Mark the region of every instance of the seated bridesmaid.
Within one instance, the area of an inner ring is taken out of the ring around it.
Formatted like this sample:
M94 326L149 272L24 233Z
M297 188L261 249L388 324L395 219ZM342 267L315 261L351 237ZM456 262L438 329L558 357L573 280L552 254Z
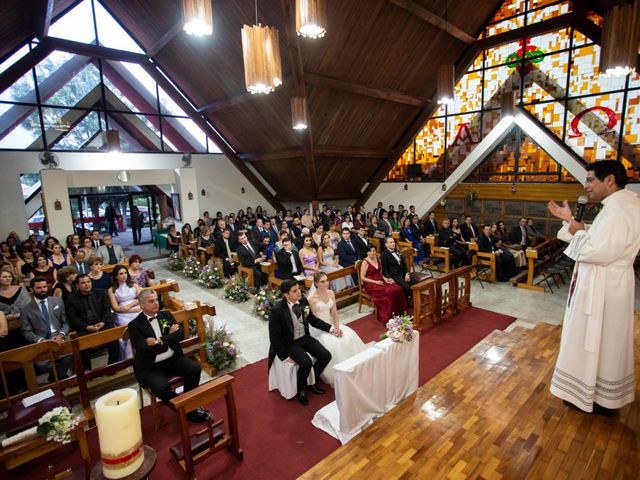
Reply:
M382 277L382 266L377 254L376 247L370 243L367 252L367 256L361 264L360 277L362 284L362 288L371 298L376 307L378 320L384 324L394 315L399 315L404 313L407 309L406 297L402 288L391 279Z
M334 386L334 377L333 366L364 350L365 345L356 333L349 326L341 326L338 319L335 295L333 291L329 290L329 282L327 276L324 272L319 272L314 275L315 291L309 295L308 301L313 314L324 321L333 325L335 329L343 331L341 337L320 330L310 325L310 335L317 339L332 355L331 360L320 377L324 382Z

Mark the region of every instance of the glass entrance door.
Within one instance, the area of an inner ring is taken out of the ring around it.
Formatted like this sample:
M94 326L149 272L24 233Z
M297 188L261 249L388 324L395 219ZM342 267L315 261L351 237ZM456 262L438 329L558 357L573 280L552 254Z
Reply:
M127 214L128 224L132 231L133 240L134 244L144 244L152 242L158 220L157 203L154 194L147 192L139 193L128 193L128 216Z

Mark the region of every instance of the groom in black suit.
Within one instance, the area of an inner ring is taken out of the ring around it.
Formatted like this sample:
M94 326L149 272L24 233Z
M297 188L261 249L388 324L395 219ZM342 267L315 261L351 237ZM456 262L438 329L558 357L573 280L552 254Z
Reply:
M409 272L402 254L396 248L396 243L394 237L388 236L385 240L385 248L380 256L380 260L382 267L382 273L383 277L391 279L402 288L408 300L412 301L412 293Z
M270 340L269 363L270 368L276 355L282 361L298 365L297 378L298 401L305 406L309 403L306 393L307 389L316 394L324 394L324 390L315 385L307 386L307 378L313 365L317 380L331 359L331 353L319 342L309 335L309 324L319 329L333 334L338 337L342 336L342 331L316 317L310 310L306 298L302 297L300 289L295 279L287 279L279 286L284 298L271 309L269 324L269 336ZM307 353L316 358L315 365Z
M183 331L170 312L160 311L157 293L152 290L142 290L138 297L139 302L142 312L128 324L131 344L135 352L133 365L134 373L140 385L149 389L168 406L173 409L170 400L178 395L170 387L168 377L175 375L182 376L184 381L184 392L194 389L199 385L201 369L197 363L189 358L184 356L180 342L184 337ZM187 417L191 422L202 423L209 419L210 414L206 409L201 407L188 413Z

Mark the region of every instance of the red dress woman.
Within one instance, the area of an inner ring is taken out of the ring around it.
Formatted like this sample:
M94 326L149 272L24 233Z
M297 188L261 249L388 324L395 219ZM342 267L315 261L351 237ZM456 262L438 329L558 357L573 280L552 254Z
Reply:
M376 250L375 246L370 246L365 259L362 263L360 274L363 285L363 289L371 298L376 307L378 320L384 324L395 314L403 314L407 309L407 304L405 294L401 287L389 279L385 279L382 275L382 266L376 254Z

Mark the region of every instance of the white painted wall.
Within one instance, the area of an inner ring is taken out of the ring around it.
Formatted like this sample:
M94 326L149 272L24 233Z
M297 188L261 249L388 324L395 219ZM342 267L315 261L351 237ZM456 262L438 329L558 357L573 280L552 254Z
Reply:
M116 172L125 169L132 173L132 184L172 184L175 192L180 192L180 184L177 175L182 163L182 154L117 154L81 152L62 152L55 154L65 175L67 186L104 186L123 185L116 179ZM212 154L210 155L193 155L192 167L195 172L192 179L196 185L188 184L193 190L196 207L189 212L194 218L185 216L185 220L193 223L204 210L215 211L237 211L240 205L254 207L259 204L268 206L267 201L244 177L223 154ZM39 172L43 167L38 158L39 152L22 152L0 151L0 162L3 174L0 178L0 194L2 209L0 217L0 237L14 230L24 237L28 234L27 217L19 180L20 174ZM55 176L57 184L61 182L61 177ZM199 191L205 188L205 197ZM67 228L61 224L59 231ZM243 186L246 194L240 193ZM63 204L68 205L68 197Z
M382 183L374 192L365 204L366 211L373 211L376 207L378 202L382 202L386 210L391 203L397 209L400 203L407 209L413 204L416 208L416 213L421 216L427 213L426 199L430 197L441 190L441 183L407 183L407 190L404 190L404 183Z

